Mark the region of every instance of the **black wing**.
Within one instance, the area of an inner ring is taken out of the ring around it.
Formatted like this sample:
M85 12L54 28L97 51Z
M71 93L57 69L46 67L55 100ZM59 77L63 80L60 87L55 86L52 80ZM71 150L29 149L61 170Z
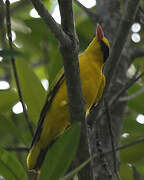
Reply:
M56 78L56 82L49 92L47 96L46 101L42 110L40 116L38 123L37 128L35 132L35 134L32 141L31 147L37 142L39 141L40 136L42 129L43 123L47 112L50 107L55 96L60 86L64 81L65 80L64 76L65 78L64 73L62 68L62 73L60 77L57 80Z

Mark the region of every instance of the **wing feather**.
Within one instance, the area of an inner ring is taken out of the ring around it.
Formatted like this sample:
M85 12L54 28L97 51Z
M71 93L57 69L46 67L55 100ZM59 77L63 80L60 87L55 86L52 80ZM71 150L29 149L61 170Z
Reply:
M38 123L37 128L35 132L35 134L32 141L31 147L36 143L38 142L42 131L44 119L45 119L46 114L48 111L50 107L57 92L61 85L65 80L64 71L64 69L62 68L56 77L55 81L54 82L50 88L50 89L47 96L46 101L44 105L40 114L40 117Z

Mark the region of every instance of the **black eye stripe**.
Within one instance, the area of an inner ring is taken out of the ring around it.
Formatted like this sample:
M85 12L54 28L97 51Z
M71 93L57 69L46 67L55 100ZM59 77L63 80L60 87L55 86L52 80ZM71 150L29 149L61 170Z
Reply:
M104 63L106 61L109 56L109 47L102 41L100 41L101 50L103 51L104 57Z

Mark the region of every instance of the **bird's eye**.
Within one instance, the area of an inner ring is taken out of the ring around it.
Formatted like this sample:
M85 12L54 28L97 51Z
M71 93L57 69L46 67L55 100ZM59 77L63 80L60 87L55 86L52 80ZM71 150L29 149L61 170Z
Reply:
M100 41L100 43L101 49L104 55L104 63L106 61L109 56L109 48L105 43L104 41Z

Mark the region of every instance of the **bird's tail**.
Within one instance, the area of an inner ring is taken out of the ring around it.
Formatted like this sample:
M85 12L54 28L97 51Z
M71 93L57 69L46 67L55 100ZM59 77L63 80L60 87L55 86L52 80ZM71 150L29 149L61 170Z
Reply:
M29 170L34 170L38 171L40 168L45 157L45 155L47 152L48 148L42 149L41 150L37 144L35 144L35 146L34 144L32 148L31 148L27 157L27 166Z
M43 162L45 158L47 152L55 142L57 138L52 141L51 142L48 146L42 149L42 147L41 149L38 143L33 145L29 152L28 156L27 157L27 164L28 170L32 170L39 171L39 169L40 169Z

